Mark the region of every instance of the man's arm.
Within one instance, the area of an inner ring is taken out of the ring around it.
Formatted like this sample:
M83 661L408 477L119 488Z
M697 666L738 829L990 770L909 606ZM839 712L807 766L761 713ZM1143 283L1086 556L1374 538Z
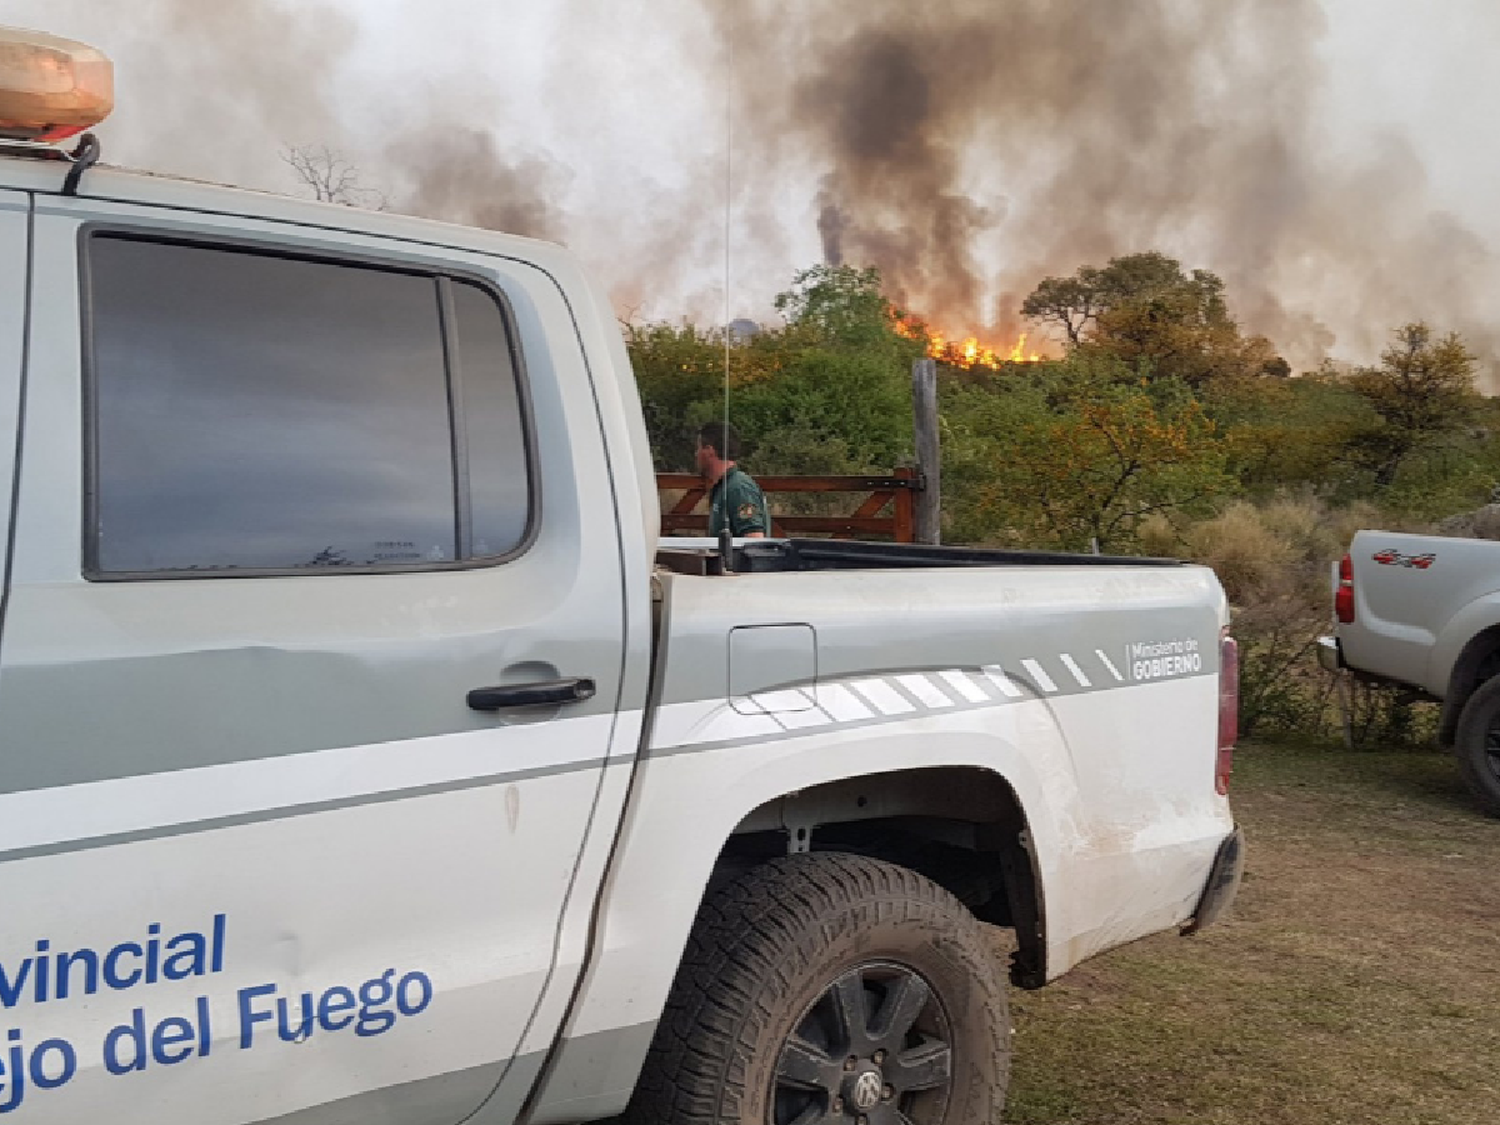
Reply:
M769 512L762 491L753 479L742 473L736 473L726 483L725 510L732 533L739 538L766 538L771 530Z
M744 538L765 538L768 532L768 513L763 499L756 495L752 495L752 490L746 488L741 495L735 497L735 504L729 511L729 521L733 535Z

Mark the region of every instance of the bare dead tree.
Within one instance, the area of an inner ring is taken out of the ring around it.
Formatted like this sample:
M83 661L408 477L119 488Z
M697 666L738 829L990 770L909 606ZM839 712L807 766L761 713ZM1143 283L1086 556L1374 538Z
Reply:
M304 145L283 147L280 156L296 176L312 192L314 199L355 207L363 207L374 210L385 210L386 199L380 192L361 186L359 168L325 145Z

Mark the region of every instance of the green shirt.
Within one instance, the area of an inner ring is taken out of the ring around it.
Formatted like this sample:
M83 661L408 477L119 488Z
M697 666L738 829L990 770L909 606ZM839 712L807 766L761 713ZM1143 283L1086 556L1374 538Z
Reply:
M734 465L713 487L710 494L709 534L716 537L727 526L735 537L740 537L756 532L770 536L771 524L763 493L754 479Z

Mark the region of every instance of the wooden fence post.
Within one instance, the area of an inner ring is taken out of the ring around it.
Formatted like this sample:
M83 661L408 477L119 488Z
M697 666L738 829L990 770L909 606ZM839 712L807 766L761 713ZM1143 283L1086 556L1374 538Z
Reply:
M936 382L936 361L930 357L914 361L912 371L915 444L917 464L922 486L916 498L915 525L915 540L919 543L935 545L941 543L941 521L940 452Z

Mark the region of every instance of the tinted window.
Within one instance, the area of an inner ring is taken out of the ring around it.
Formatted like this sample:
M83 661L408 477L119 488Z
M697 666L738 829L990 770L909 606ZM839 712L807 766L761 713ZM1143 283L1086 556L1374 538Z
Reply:
M457 366L461 370L470 480L472 524L472 553L479 558L500 555L512 550L525 535L529 504L528 466L516 374L503 314L492 296L474 284L456 283L453 290Z
M467 475L455 473L440 279L388 270L112 236L95 236L89 258L95 416L95 567L102 572L220 571L250 569L334 570L344 566L441 565L462 557L457 497ZM475 376L491 383L472 392L483 419L471 423L484 482L474 506L485 513L483 540L500 555L520 542L528 519L525 454L505 322L497 304L476 286L470 288L456 334L473 341Z

